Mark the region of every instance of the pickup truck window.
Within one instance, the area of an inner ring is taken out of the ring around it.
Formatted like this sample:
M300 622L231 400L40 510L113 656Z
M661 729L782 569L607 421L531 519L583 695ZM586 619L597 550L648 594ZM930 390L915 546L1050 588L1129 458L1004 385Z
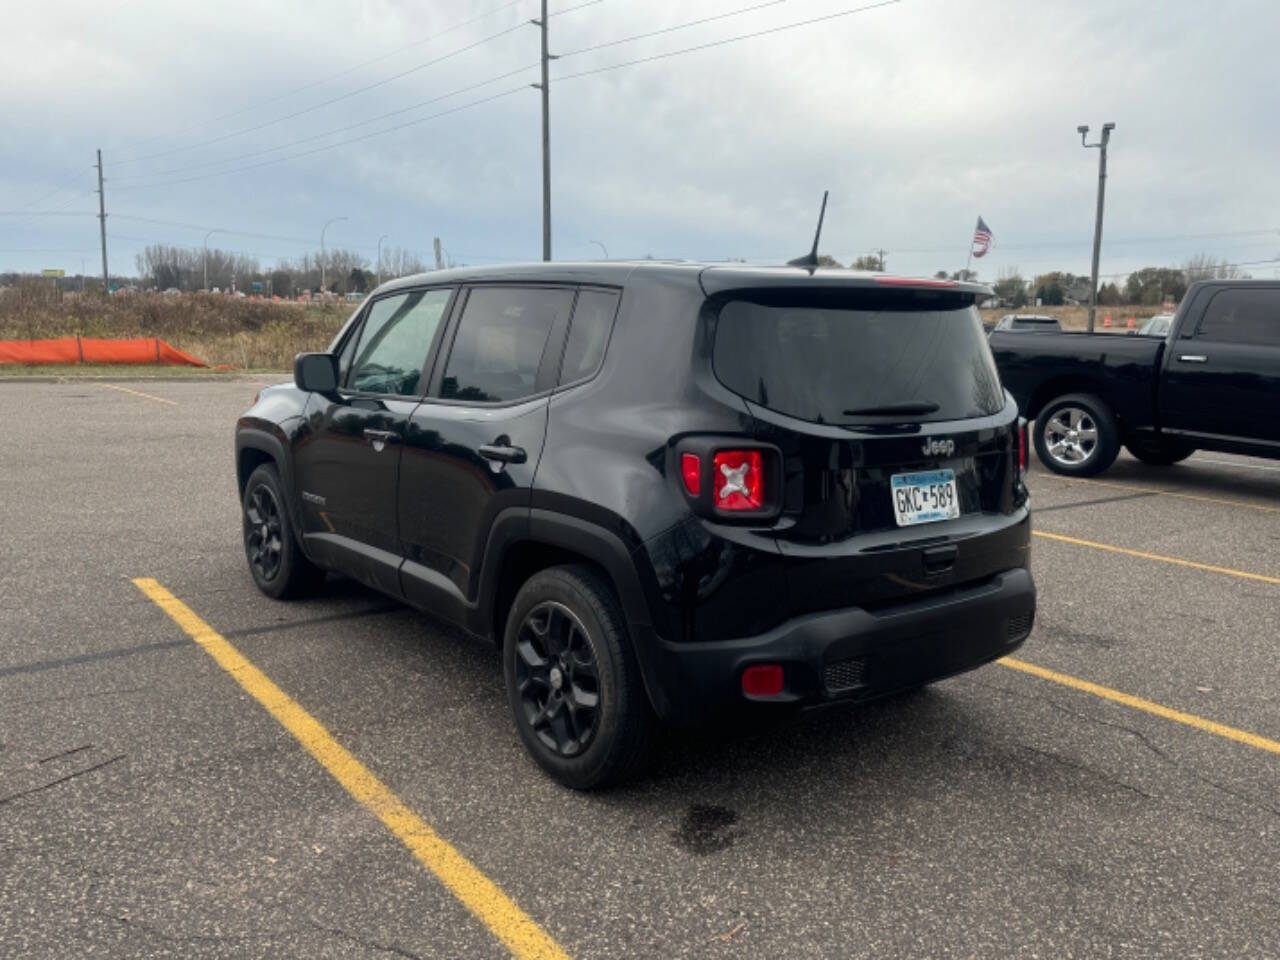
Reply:
M432 342L453 291L446 289L436 289L389 296L372 303L360 334L349 382L350 389L360 392L406 396L419 396L419 380Z
M1210 300L1196 334L1198 338L1217 341L1264 345L1280 345L1280 287L1274 288L1246 288L1221 290Z

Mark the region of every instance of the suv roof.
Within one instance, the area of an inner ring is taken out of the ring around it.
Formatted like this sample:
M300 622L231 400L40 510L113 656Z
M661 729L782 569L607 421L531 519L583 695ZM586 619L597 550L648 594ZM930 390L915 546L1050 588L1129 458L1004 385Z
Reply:
M517 281L623 284L635 274L658 279L681 279L687 282L699 280L707 295L726 290L804 285L822 287L888 287L931 289L940 288L984 297L992 295L991 289L983 284L920 278L900 277L877 272L830 268L810 269L786 266L750 265L674 260L560 261L457 268L423 273L390 281L377 289L381 292L428 283L463 283Z

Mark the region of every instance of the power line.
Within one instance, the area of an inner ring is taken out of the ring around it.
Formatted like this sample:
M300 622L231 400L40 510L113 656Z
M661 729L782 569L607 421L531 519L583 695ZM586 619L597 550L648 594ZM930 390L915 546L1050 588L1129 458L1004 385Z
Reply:
M897 4L903 0L882 0L878 2L796 22L663 53L635 59L601 67L563 75L553 78L556 82L584 77L632 66L656 61L726 45L832 20Z
M510 1L456 25L373 58L363 61L336 73L328 75L265 100L256 101L241 108L198 123L172 134L160 134L133 142L135 147L171 136L182 136L190 132L260 108L350 74L366 66L392 57L412 48L426 44L516 5L528 0L508 0Z
M245 128L192 144L125 160L117 161L118 165L131 164L205 147L260 130L316 111L331 105L357 96L448 60L524 28L527 24L522 22L445 54L364 86L286 115L280 116L251 127ZM552 15L559 15L601 2L603 0L587 0L589 1Z
M396 131L515 94L526 88L521 86L424 117L297 153L253 164L181 179L129 185L117 189L130 190L182 184L255 169L310 155ZM902 0L882 0L872 4L754 32L565 76L557 79L570 79L676 56L856 14L898 3ZM374 121L362 121L343 128L253 153L185 168L178 168L168 172L174 174L263 155L367 124ZM383 116L406 112L419 107L505 78L536 65L518 69ZM657 32L669 32L704 23L706 19L687 23ZM608 45L653 36L655 31L612 42ZM758 5L738 12L758 9Z
M362 127L430 105L511 77L540 66L540 61L535 61L486 79L374 117L282 144L226 158L159 171L116 177L116 181L143 180L196 171L266 155ZM617 39L556 55L555 59L565 59L602 49L649 38L752 12L785 2L785 0L767 0L764 2L660 29ZM555 16L574 11L601 1L590 1L558 12Z
M84 175L84 169L94 169L91 167L87 168L79 168L72 174L66 177L52 190L22 205L19 209L28 209L61 192L69 186L76 180Z

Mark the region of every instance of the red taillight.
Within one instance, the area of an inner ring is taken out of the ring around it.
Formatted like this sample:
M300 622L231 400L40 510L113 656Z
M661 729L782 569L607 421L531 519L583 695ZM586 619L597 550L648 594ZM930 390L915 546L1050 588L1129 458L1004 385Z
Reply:
M879 285L930 288L954 288L958 286L957 281L926 278L919 278L901 277L881 274L876 276L874 282Z
M684 485L688 494L695 497L700 494L701 466L700 459L697 454L685 452L681 457L681 469Z
M784 687L784 672L782 666L777 664L758 664L746 668L742 675L742 690L745 695L751 697L771 697L780 694Z
M723 450L715 453L713 463L713 478L714 504L717 509L728 511L762 510L764 506L764 495L763 457L760 450Z
M1020 417L1017 424L1017 447L1018 469L1020 474L1025 473L1028 468L1029 460L1029 450L1028 423L1026 419Z

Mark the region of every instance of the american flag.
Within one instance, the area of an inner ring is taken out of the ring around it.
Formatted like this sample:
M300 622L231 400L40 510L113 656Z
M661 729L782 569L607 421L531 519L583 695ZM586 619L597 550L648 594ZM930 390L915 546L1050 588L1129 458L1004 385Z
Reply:
M992 232L979 215L977 222L973 238L974 249L971 251L972 256L980 258L984 256L988 251L992 242Z

